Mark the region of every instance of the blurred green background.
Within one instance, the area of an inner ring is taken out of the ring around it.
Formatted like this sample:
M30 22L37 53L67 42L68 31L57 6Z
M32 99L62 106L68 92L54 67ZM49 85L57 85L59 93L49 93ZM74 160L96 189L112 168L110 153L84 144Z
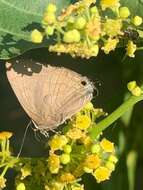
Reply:
M143 84L143 71L142 52L138 52L135 59L126 58L123 62L122 60L125 53L123 49L119 49L112 53L108 56L101 53L97 58L86 60L80 59L78 58L74 59L67 55L58 56L55 54L49 54L47 49L45 48L30 51L24 54L23 57L37 61L44 62L51 64L61 65L76 71L87 76L96 83L99 93L93 100L95 107L100 107L110 114L114 110L121 104L128 95L126 85L128 81L136 80L138 84ZM116 169L113 173L110 180L101 184L96 184L94 178L86 175L83 178L86 190L122 190L143 190L143 102L139 102L133 109L128 111L121 119L117 121L104 132L103 136L115 143L117 147L117 152L119 159ZM19 103L10 86L7 79L6 74L4 61L1 61L0 68L0 131L7 130L12 131L14 134L11 140L12 150L13 154L16 156L20 148L25 129L29 121L29 118L24 111ZM46 152L43 141L39 141L35 138L34 131L29 127L21 156L32 157L44 156ZM15 172L9 170L8 177L8 181L7 190L13 190L12 186L14 183ZM100 80L101 86L97 85ZM135 182L135 188L133 187Z

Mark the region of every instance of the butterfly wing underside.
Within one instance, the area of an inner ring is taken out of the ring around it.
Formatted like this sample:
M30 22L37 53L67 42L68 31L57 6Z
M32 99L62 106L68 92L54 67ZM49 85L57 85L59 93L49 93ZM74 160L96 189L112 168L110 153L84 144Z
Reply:
M18 62L16 66L9 67L10 63L7 63L7 68L11 68L7 70L7 75L10 83L19 101L31 119L38 125L40 129L50 130L55 128L62 123L68 118L69 118L82 108L85 103L89 101L92 97L92 92L88 93L84 86L80 82L84 79L81 75L74 72L68 69L61 67L45 66L41 66L40 72L31 72L30 75L26 73L22 73L23 69L23 65L18 65ZM31 63L32 71L35 71L35 63ZM18 66L21 72L16 72Z

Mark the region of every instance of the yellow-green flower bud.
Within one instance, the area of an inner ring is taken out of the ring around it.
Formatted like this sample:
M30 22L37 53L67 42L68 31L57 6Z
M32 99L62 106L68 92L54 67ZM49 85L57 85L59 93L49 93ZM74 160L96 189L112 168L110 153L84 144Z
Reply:
M70 155L65 153L61 155L60 158L60 162L65 165L69 163L70 161Z
M71 31L68 31L64 33L63 41L67 43L73 43L74 41L74 37Z
M143 93L142 92L141 88L137 86L138 87L136 87L130 92L135 96L139 96Z
M116 164L118 162L118 158L116 156L112 155L110 155L108 159L110 161Z
M94 108L92 103L90 102L89 102L83 107L83 111L84 109L87 110L92 110Z
M75 25L74 25L76 29L79 29L80 30L84 28L86 24L86 19L83 17L78 17L76 21L75 20Z
M54 27L52 26L47 26L45 30L46 34L50 36L54 34Z
M24 183L19 183L16 188L16 190L26 190L25 185Z
M130 81L129 83L128 81L127 87L129 91L132 91L136 86L137 88L137 85L136 81Z
M90 12L93 14L98 14L98 8L96 6L92 6L94 7L91 7Z
M75 21L75 17L71 16L70 16L67 21L68 23L72 23L72 25Z
M99 48L98 45L94 45L91 47L92 55L93 56L97 56L99 52Z
M99 153L101 149L100 146L101 145L95 144L91 146L91 151L94 155L94 153Z
M110 171L114 171L115 169L115 164L113 162L109 161L107 161L105 165Z
M128 18L130 14L130 12L128 8L129 7L120 7L119 12L120 17L124 19L124 18Z
M78 30L74 29L72 30L70 30L64 33L63 41L67 43L79 42L80 40L80 32Z
M34 29L31 34L31 41L35 43L41 43L43 39L43 36L41 32L40 32L36 29Z
M126 48L126 52L128 56L133 58L134 56L135 58L135 52L137 48L136 44L134 44L134 42L130 40L129 40Z
M132 19L132 23L136 26L137 26L141 25L143 20L142 19L140 16L136 16Z
M55 13L57 9L56 5L51 3L48 5L48 6L46 11L51 13Z
M71 153L72 150L71 145L65 145L63 148L64 152L68 154Z
M73 30L74 42L79 42L80 40L80 32L77 30L75 29Z

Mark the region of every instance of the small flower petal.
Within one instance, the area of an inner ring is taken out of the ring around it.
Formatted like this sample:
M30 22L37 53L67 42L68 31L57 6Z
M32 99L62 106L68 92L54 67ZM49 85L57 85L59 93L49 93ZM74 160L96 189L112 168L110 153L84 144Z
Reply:
M108 140L104 138L100 143L101 148L106 152L115 152L114 144Z
M108 180L111 174L111 172L108 168L104 167L100 166L102 167L97 168L93 174L93 175L96 179L98 183L102 182L103 181Z

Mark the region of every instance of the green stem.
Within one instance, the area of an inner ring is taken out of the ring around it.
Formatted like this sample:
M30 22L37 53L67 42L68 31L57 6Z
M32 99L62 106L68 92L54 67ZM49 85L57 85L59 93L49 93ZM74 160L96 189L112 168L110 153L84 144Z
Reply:
M5 177L4 176L9 168L9 165L7 165L4 169L1 175L1 177Z
M143 50L143 47L138 47L137 50Z
M136 96L132 96L125 102L114 111L108 116L100 122L93 127L89 132L91 137L94 139L104 130L108 127L119 118L129 109L131 109L131 107L132 107L138 102L142 100L143 100L143 93L142 95L138 97Z

